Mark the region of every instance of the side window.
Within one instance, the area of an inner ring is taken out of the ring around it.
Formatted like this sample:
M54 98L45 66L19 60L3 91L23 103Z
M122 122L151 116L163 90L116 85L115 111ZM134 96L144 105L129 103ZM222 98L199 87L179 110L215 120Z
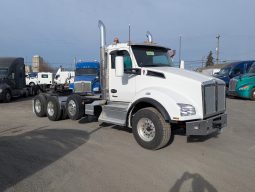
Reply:
M248 73L252 65L253 67L255 64L255 62L249 62L248 64L247 62L246 73Z
M115 69L115 60L116 56L123 56L124 62L124 69L131 69L132 67L132 61L128 52L129 51L122 50L124 51L115 51L111 52L111 68L114 69Z
M244 64L242 64L244 63L240 64L235 67L234 66L233 73L236 77L237 76L244 73Z
M41 77L44 78L48 78L48 74L42 74Z

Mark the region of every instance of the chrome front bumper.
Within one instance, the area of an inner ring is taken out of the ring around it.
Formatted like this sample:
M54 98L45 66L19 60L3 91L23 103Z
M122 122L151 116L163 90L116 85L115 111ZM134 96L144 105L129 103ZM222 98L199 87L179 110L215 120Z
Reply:
M222 114L208 118L204 120L200 120L196 121L186 122L186 134L187 136L194 135L208 135L219 131L223 128L227 126L227 114Z

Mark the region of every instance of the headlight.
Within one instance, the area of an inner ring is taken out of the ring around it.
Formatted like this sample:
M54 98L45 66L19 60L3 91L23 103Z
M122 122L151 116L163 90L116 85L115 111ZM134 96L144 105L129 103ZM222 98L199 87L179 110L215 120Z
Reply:
M99 87L94 87L96 88L93 88L94 93L95 92L99 91Z
M194 115L196 114L196 110L195 110L194 106L193 106L189 104L177 103L177 104L180 108L180 115L183 116L187 116Z
M0 89L0 93L4 92L3 91L3 89Z
M239 90L245 90L249 88L249 86L247 85L240 87Z

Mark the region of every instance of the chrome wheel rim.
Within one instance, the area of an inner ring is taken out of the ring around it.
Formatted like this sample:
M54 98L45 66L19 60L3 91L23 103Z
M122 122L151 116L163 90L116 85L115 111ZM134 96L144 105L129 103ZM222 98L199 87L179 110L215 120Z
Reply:
M141 138L145 141L148 142L152 141L155 137L155 131L156 133L155 127L153 123L150 119L146 118L141 118L138 122L137 127L138 133L140 137Z
M50 100L47 105L47 111L50 116L53 116L54 114L54 105Z
M77 109L76 104L73 100L70 100L68 103L68 111L71 116L74 116L76 113L76 107Z
M38 113L40 113L42 108L41 103L37 98L35 101L35 111Z

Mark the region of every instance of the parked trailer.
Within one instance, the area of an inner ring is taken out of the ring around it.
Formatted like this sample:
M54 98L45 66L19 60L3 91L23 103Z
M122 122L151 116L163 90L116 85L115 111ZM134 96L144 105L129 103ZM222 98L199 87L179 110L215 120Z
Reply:
M172 127L181 127L185 129L187 136L196 135L207 135L221 131L227 124L225 89L225 83L218 79L182 69L174 68L172 61L173 51L168 48L154 44L151 35L148 35L148 42L143 44L125 43L120 43L116 41L112 44L108 46L105 45L106 34L104 24L99 20L100 35L101 39L100 50L100 78L101 92L99 96L94 94L91 89L91 83L86 81L75 84L84 90L84 94L74 93L68 96L50 95L42 94L36 97L33 101L33 108L36 115L40 117L47 115L50 120L58 120L66 114L71 120L77 120L81 118L85 115L93 115L98 116L98 121L132 128L134 137L139 145L147 149L155 150L164 147L169 143L172 132Z

